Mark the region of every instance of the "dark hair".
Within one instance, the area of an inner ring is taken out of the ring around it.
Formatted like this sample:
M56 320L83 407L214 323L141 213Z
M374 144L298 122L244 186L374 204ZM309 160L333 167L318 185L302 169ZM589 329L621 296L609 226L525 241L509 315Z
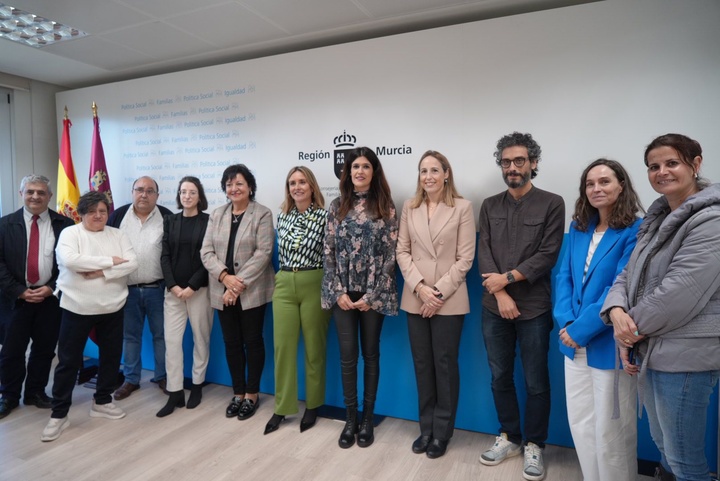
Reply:
M179 181L178 186L176 197L176 204L178 209L183 209L180 198L180 193L181 187L184 182L189 182L194 184L198 190L199 200L197 207L199 211L205 211L208 207L208 202L204 190L204 188L201 182L197 177L193 176L185 176Z
M627 172L621 164L613 160L601 158L594 161L587 166L581 176L578 198L575 205L575 211L572 218L575 222L577 230L585 232L591 220L598 215L598 210L590 204L586 191L586 183L589 172L595 167L602 165L609 167L614 173L622 189L608 217L608 226L615 229L628 227L636 220L638 212L645 212Z
M392 201L390 188L383 171L381 163L373 150L367 147L358 147L351 150L345 157L345 162L340 180L340 205L338 211L338 218L342 220L353 207L353 197L354 187L352 181L351 167L353 162L360 157L365 157L370 163L373 169L372 177L368 193L367 209L370 214L376 218L380 218L387 219L390 215L390 209Z
M538 143L533 138L531 134L527 133L513 132L514 133L503 136L497 143L494 155L496 159L496 163L499 167L502 159L502 153L504 149L517 146L521 146L526 148L528 152L528 159L530 162L534 161L539 163L541 159L541 149ZM536 167L531 172L531 178L536 178L539 169L536 163Z
M692 163L695 157L702 157L702 149L700 143L684 135L675 133L668 133L654 139L646 148L644 155L644 163L648 167L648 155L653 150L664 146L669 147L675 150L683 163L695 170L695 165ZM699 172L696 172L696 184L700 190L711 184L708 180L700 176Z
M97 205L101 202L105 204L109 212L110 209L110 204L108 199L105 193L100 192L96 191L90 191L80 196L77 206L77 210L78 214L82 216L88 213L91 208Z
M249 196L250 200L254 200L257 189L256 179L250 170L243 164L234 164L227 167L223 173L221 181L221 188L224 193L226 192L226 183L235 178L238 174L243 176L247 183L250 189Z

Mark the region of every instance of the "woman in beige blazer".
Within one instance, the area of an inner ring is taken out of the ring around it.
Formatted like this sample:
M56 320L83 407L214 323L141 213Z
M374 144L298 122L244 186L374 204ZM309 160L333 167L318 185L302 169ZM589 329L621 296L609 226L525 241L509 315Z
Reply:
M413 452L435 458L442 456L453 433L459 393L458 351L464 317L469 311L469 300L465 277L473 262L476 239L476 231L472 204L460 196L455 189L452 170L447 158L438 152L430 150L423 154L420 161L416 196L403 204L397 247L397 261L405 280L400 309L407 312L409 334L418 388L420 435L412 445Z
M227 361L233 385L234 395L226 410L226 416L246 420L255 413L258 406L258 392L265 359L263 328L266 307L272 297L274 286L274 273L271 263L272 251L274 243L274 231L271 211L266 207L254 201L257 188L255 177L244 164L237 164L227 167L223 174L220 186L230 202L214 210L210 216L201 251L202 262L208 271L211 306L217 310L222 329Z

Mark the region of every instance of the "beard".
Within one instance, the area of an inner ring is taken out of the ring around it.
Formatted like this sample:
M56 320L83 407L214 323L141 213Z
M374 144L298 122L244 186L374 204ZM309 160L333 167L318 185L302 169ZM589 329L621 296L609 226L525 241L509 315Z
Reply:
M514 172L509 172L503 176L503 178L507 186L514 189L522 187L528 183L531 179L531 172L524 173ZM509 177L510 174L518 174L522 177L519 181L514 179L512 181Z

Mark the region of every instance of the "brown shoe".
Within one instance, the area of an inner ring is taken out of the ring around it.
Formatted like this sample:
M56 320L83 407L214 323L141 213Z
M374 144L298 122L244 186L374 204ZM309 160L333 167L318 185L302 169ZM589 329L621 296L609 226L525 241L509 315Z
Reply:
M158 388L162 390L164 394L168 395L169 393L166 388L167 386L167 381L166 379L162 379L158 381L157 382Z
M128 382L124 382L115 392L113 396L115 400L122 400L130 396L136 390L140 389L140 384L133 384Z

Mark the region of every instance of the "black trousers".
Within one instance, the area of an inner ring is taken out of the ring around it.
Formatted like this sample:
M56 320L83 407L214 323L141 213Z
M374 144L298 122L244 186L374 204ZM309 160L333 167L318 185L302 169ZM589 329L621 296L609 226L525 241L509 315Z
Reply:
M419 315L408 313L408 329L416 376L418 390L419 418L421 433L440 440L449 440L453 434L459 396L459 377L458 356L460 339L463 325L464 315L441 316L437 315L430 318L423 318Z
M2 312L7 316L4 322L5 331L0 358L0 393L7 399L19 400L24 381L25 385L24 394L26 398L44 392L48 382L52 361L54 359L60 325L61 312L57 297L50 296L40 303L30 303L23 300L16 300L12 309ZM30 353L26 363L26 351L31 339L32 343Z
M374 405L378 388L379 378L380 337L383 321L385 316L373 310L361 311L356 309L345 311L336 304L332 308L338 335L341 363L341 370L344 400L346 406L357 406L358 402L357 389L358 335L364 363L364 404ZM350 296L354 303L361 298L363 294L351 293Z
M260 382L265 361L265 348L263 336L263 326L267 303L254 308L243 310L238 300L237 305L227 306L217 313L221 324L227 360L233 386L234 394L258 393L260 388ZM246 367L247 369L247 382L246 379Z
M99 348L99 362L96 391L94 397L96 404L106 404L112 402L112 394L117 382L123 343L123 310L108 314L90 315L82 315L63 309L58 346L58 364L54 372L52 418L62 418L67 416L72 400L72 394L77 378L78 372L83 363L83 353L90 331L95 328L97 344Z

